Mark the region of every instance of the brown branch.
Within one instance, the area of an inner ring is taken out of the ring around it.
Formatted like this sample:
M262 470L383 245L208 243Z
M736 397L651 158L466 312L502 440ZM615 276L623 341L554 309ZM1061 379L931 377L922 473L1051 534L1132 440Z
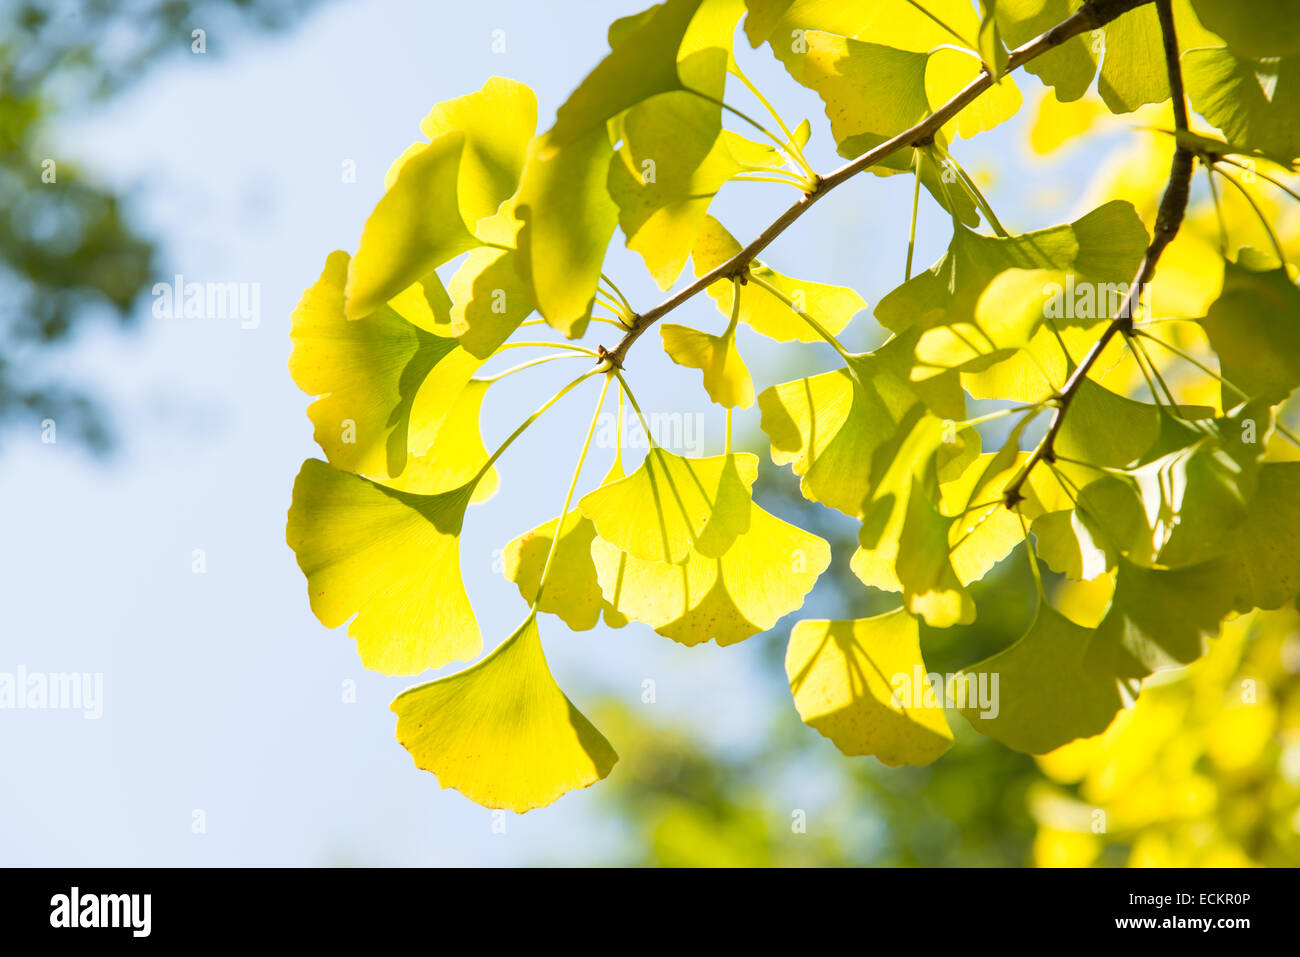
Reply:
M647 328L715 282L743 275L755 258L823 196L857 174L874 166L903 148L925 146L943 126L993 84L993 79L986 70L925 119L844 165L819 181L817 187L787 209L754 240L735 255L648 311L635 317L630 328L612 350L601 350L616 368L621 368L629 348ZM1078 35L1100 27L1126 12L1153 0L1089 0L1077 11L1047 31L1010 53L1006 70L1010 72Z
M1122 303L1101 336L1074 370L1056 397L1057 403L1046 433L1018 473L1004 490L1003 501L1007 508L1014 509L1023 498L1023 487L1034 467L1041 461L1053 462L1055 458L1054 446L1071 403L1089 372L1116 333L1129 337L1132 331L1133 314L1145 286L1152 278L1163 251L1175 237L1180 227L1188 204L1190 181L1194 167L1194 153L1179 140L1175 150L1167 184L1158 208L1152 238ZM1179 54L1170 0L1155 0L1161 29L1176 130L1186 132L1188 128L1188 117L1179 62Z

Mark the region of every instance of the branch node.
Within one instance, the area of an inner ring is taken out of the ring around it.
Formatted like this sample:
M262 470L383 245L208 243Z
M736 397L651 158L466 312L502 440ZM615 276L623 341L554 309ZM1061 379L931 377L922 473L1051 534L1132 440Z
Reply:
M604 362L608 362L611 368L621 371L623 368L623 362L622 357L618 355L616 351L607 350L603 345L597 345L597 364Z

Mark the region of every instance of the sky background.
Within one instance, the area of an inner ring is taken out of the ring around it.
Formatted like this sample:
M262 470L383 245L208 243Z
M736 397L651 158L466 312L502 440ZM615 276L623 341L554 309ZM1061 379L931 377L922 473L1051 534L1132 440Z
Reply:
M314 619L283 526L301 460L318 455L303 396L288 375L290 312L332 249L353 250L390 162L418 136L418 123L435 102L474 91L493 73L525 81L538 92L540 127L605 51L608 22L643 7L643 2L376 2L326 3L283 34L209 28L206 55L190 54L188 33L177 38L176 52L118 99L57 123L50 155L76 159L131 196L130 214L161 246L160 280L260 283L260 326L242 330L237 320L154 319L149 296L138 301L139 326L124 334L106 321L54 358L105 400L121 443L112 457L98 461L71 441L43 445L36 429L6 432L0 452L0 595L5 611L0 669L104 674L104 717L92 722L73 710L1 712L0 865L381 865L575 863L612 859L629 833L600 809L599 785L524 816L507 815L505 834L492 832L492 813L437 785L394 740L390 699L415 681L364 672L344 628L329 632ZM642 625L574 634L544 615L541 634L556 678L580 708L606 695L649 710L648 720L694 723L714 746L741 752L755 745L755 714L773 706L755 640L732 648L681 648ZM495 549L558 512L596 392L572 395L501 460L502 488L490 504L471 509L461 547L466 584L489 647L510 633L526 612L516 588L492 570ZM765 261L791 275L855 286L871 305L902 279L912 182L862 175L816 207L766 252ZM1097 156L1030 162L1024 144L1031 112L952 151L968 170L997 174L983 181L1003 223L1013 232L1068 221L1084 211L1081 182ZM634 349L627 371L646 412L705 412L706 452L721 449L722 418L699 387L699 374L671 365L651 333ZM792 126L807 115L814 122L810 158L823 173L838 165L819 100L787 77L768 51L742 44L736 56ZM490 393L482 426L489 449L576 371L576 363L556 363L507 379ZM785 186L729 185L711 210L742 240L752 237L794 198ZM826 346L772 348L744 329L740 344L759 388L832 365ZM663 297L618 234L605 269L642 309ZM935 260L951 236L947 216L923 195L916 263ZM775 805L803 808L834 799L823 777L773 780ZM736 416L737 441L770 465L754 408ZM726 322L701 295L672 317L716 332ZM842 338L854 350L876 344L882 333L865 311ZM605 471L608 452L597 450L587 466L591 483ZM801 614L813 618L833 607L820 591ZM1032 105L1042 85L1024 74L1019 85ZM645 679L656 681L656 703L638 704ZM205 551L206 573L192 573L193 550ZM356 183L342 182L346 160L356 161ZM757 115L739 87L727 97ZM343 702L344 682L356 682L356 703ZM194 811L204 813L206 833L193 833ZM496 30L504 31L505 52L492 52Z

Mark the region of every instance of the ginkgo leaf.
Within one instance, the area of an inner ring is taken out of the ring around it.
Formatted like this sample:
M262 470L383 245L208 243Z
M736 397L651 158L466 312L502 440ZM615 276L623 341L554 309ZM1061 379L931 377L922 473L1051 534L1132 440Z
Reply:
M835 508L854 518L860 516L864 500L870 491L870 465L874 451L893 435L901 418L900 407L909 409L915 398L901 382L886 376L860 383L846 368L770 387L758 396L762 428L770 440L772 461L778 465L791 465L795 474L801 477L800 489L805 498Z
M980 24L972 5L964 0L926 0L918 5L905 0L745 0L749 12L743 26L750 45L756 48L766 40L780 60L799 52L798 42L804 30L815 29L860 39L865 38L901 50L925 53L963 37L974 43Z
M1131 281L1147 245L1148 235L1133 205L1123 201L1112 201L1099 207L1073 223L1005 238L984 236L958 226L947 253L927 271L916 275L881 299L874 312L881 324L895 332L913 327L927 328L973 321L979 297L994 278L1007 269L1067 271L1075 276L1074 288L1094 290L1093 308L1080 310L1064 288L1050 305L1054 313L1059 302L1063 315L1052 320L1062 326L1073 324L1093 325L1097 322L1095 295L1103 284L1109 293Z
M898 579L902 587L904 606L913 614L922 617L930 627L941 628L974 622L975 608L973 600L958 578L952 566L949 554L950 531L953 521L940 513L914 477L899 538L898 555L895 565Z
M1300 291L1282 268L1266 271L1255 271L1243 265L1226 262L1222 291L1201 322L1220 363L1224 378L1234 386L1270 403L1277 403L1286 397L1300 380ZM1223 406L1230 409L1242 398L1226 384L1222 389Z
M518 274L515 251L493 247L481 247L470 252L465 261L452 277L449 290L453 303L450 313L450 331L467 351L477 357L485 359L492 355L534 309L528 289Z
M365 223L357 253L350 262L346 286L346 315L350 319L363 319L397 294L438 267L478 244L461 217L458 195L458 178L466 136L460 131L447 132L405 161L393 185L387 190Z
M1120 15L1101 29L1070 38L1027 63L1025 68L1053 87L1060 102L1076 101L1090 88L1100 61L1099 94L1113 113L1129 113L1144 104L1164 101L1169 93L1158 18L1152 4L1143 4ZM1069 17L1079 6L1078 0L999 0L994 9L1000 31L1013 48L1032 39Z
M1188 97L1195 110L1221 131L1227 140L1293 161L1300 153L1300 56L1260 60L1240 59L1227 49L1195 49L1183 54L1181 61Z
M595 537L595 526L575 508L565 515L548 580L540 595L538 610L558 615L570 629L577 631L589 630L595 626L605 605L591 556L592 542ZM521 596L531 603L536 594L560 519L554 519L510 541L503 552L504 575L519 586Z
M608 190L620 209L619 225L627 238L627 246L641 254L652 277L664 289L669 288L681 273L707 217L707 209L718 190L747 165L733 154L732 144L743 138L722 130L718 106L689 93L677 92L658 95L630 109L621 119L623 144L609 170ZM759 151L764 159L776 155L769 148L751 143L745 152ZM672 143L672 149L664 150L664 143Z
M805 620L793 627L786 656L786 671L800 718L834 743L846 756L873 755L890 767L928 764L950 747L952 738L941 703L924 694L926 669L921 658L917 621L901 609L871 618L848 621Z
M427 400L416 403L424 383L431 376L450 391L453 402L470 373L460 379L460 359L452 358L457 340L434 335L408 320L391 305L382 305L362 319L348 320L344 313L344 285L348 268L348 254L337 252L330 254L320 278L304 294L293 314L291 337L295 345L288 364L294 380L305 392L321 396L307 410L315 426L314 437L333 465L380 479L401 475L411 452L422 454L442 418ZM411 423L417 410L423 415ZM431 412L438 420L429 422Z
M1092 673L1125 678L1143 678L1157 670L1189 663L1206 652L1206 637L1218 634L1220 623L1232 608L1237 585L1233 566L1221 559L1173 569L1142 567L1121 557L1117 564L1115 592L1108 612L1087 646L1084 663Z
M1054 449L1062 457L1100 466L1122 467L1137 461L1153 446L1160 432L1160 412L1156 406L1117 395L1089 378L1080 382L1056 438Z
M591 555L606 603L622 616L649 624L656 632L689 647L714 639L719 645L730 645L772 628L781 617L798 609L830 561L830 547L825 541L753 505L748 530L740 534L719 559L693 552L681 563L648 562L627 554L599 537L592 542Z
M482 406L492 379L471 379L455 398L442 421L432 444L423 453L411 457L401 475L387 483L390 487L406 492L427 495L453 491L475 480L471 504L483 502L492 497L500 482L495 467L478 477L488 459L480 428Z
M1191 0L1191 6L1204 26L1224 39L1232 50L1239 56L1256 59L1290 56L1300 54L1300 33L1295 28L1296 9L1291 0L1254 0L1244 15L1240 3L1235 0Z
M993 128L1016 115L1024 101L1013 77L1003 76L967 106L944 127L946 134L968 139ZM953 48L937 49L929 56L925 73L925 94L931 108L937 109L957 94L982 72L984 65L979 55Z
M734 329L730 329L721 336L717 336L676 324L665 324L660 328L665 350L677 365L702 370L704 386L712 401L728 408L747 408L754 404L755 396L752 380L736 346Z
M398 716L396 737L420 768L435 774L441 788L453 788L484 807L508 809L520 813L549 804L568 791L586 787L607 776L618 758L610 744L562 692L550 671L543 653L535 615L530 615L521 626L486 657L461 672L406 690L390 706Z
M420 124L420 129L431 142L448 133L458 131L464 134L464 147L460 162L458 191L462 219L473 229L482 218L492 215L516 190L526 157L529 143L536 131L537 103L534 92L524 83L493 75L477 92L437 104Z
M1076 508L1050 512L1036 517L1031 527L1036 543L1035 552L1051 569L1073 580L1092 581L1107 571L1110 564L1105 546L1101 545Z
M430 496L400 492L312 459L305 462L296 480L287 528L287 540L307 581L312 610L326 627L334 628L353 618L349 629L365 667L386 674L413 674L478 655L482 639L466 595L459 568L459 537L472 486Z
M859 468L869 490L861 506L862 524L858 533L859 548L851 560L851 569L866 585L904 592L904 604L915 614L924 613L931 626L943 627L969 619L974 610L949 564L949 526L952 522L935 512L928 493L937 493L942 465L955 472L965 466L964 458L978 455L978 436L972 429L961 432L916 405L910 409L888 440L873 450L870 469ZM915 555L904 555L908 548L920 549Z
M604 258L618 218L618 208L608 194L606 183L612 148L606 128L602 125L547 159L540 148L534 150L525 166L515 203L515 216L524 224L518 233L515 265L531 300L548 323L571 339L583 334L589 320Z
M782 274L756 260L751 263L749 272L788 295L797 306L833 335L840 333L867 304L856 291L848 288L796 279ZM818 333L786 304L763 289L749 287L741 297L740 320L761 334L781 342L811 342L822 341ZM716 219L707 216L691 254L696 277L702 276L739 253L742 247ZM734 283L726 279L711 283L707 290L722 314L729 317L732 311Z
M757 457L748 453L689 459L653 446L635 472L585 495L578 504L584 514L593 522L599 536L619 549L647 561L679 563L693 550L708 558L724 554L738 535L748 530L752 508L750 490L757 475Z
M1237 609L1243 611L1253 608L1277 609L1294 600L1300 589L1300 550L1295 545L1300 539L1300 462L1271 462L1260 465L1256 493L1244 518L1232 530L1231 555L1239 574Z
M1011 647L958 673L954 685L960 695L964 693L967 701L957 704L974 729L1018 751L1040 755L1075 739L1102 733L1118 712L1136 697L1136 683L1128 684L1113 676L1093 673L1083 667L1083 658L1092 632L1075 624L1041 599L1032 625ZM996 704L986 708L968 690L986 674Z
M926 378L945 370L979 371L1014 354L1028 345L1039 325L1044 322L1045 308L1055 284L1064 288L1066 275L1059 271L1035 269L1008 269L995 276L980 294L972 318L933 327L922 332L915 349L918 366L911 371L914 379Z
M603 131L606 121L625 110L657 94L684 88L677 67L678 53L691 22L702 0L668 0L644 14L621 21L622 30L611 30L612 52L594 68L558 110L555 124L547 135L544 155L551 156L599 130Z
M1020 515L1032 518L1043 511L1044 506L1040 499L1040 488L1046 482L1033 472L1024 487L1024 499L1015 511L1006 508L1002 501L1003 489L1023 464L1028 454L1019 452L1016 432L1000 452L982 454L972 459L959 475L940 484L940 507L943 514L952 517L948 543L949 559L958 581L964 586L978 581L1025 539ZM1004 454L1013 450L1018 454L1011 456Z

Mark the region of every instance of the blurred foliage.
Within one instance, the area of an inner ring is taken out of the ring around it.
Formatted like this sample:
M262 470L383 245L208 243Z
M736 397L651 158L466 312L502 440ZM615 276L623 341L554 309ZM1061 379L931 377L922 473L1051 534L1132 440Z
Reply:
M192 29L244 24L274 29L294 22L315 0L52 0L40 3L0 1L0 196L0 287L5 289L0 314L0 421L55 419L62 434L80 438L98 452L108 448L110 435L94 397L56 368L57 351L94 317L114 316L125 327L137 318L131 307L154 277L157 257L154 241L128 220L120 195L96 182L83 157L57 155L50 144L49 125L63 110L92 106L116 93L167 54L189 55Z

